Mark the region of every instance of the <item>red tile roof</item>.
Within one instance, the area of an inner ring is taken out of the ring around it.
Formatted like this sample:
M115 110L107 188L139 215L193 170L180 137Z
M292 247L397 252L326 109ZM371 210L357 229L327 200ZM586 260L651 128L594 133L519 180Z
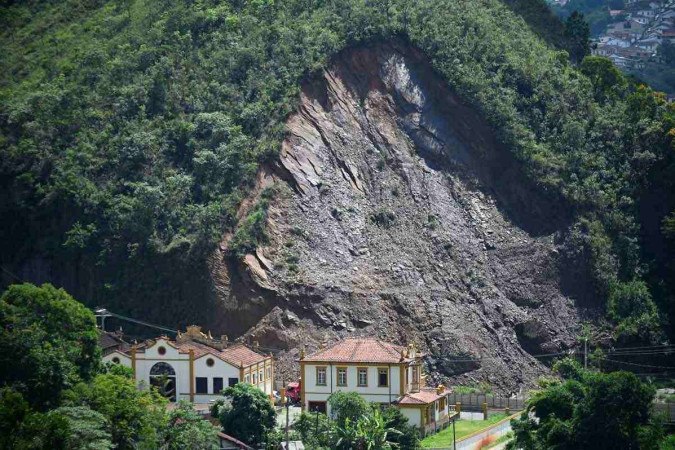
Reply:
M236 344L226 348L220 352L221 358L229 362L237 362L246 366L260 362L261 362L269 358L269 356L265 356L258 353L241 344Z
M168 344L179 351L179 353L186 354L192 349L196 360L206 355L211 355L236 367L246 367L264 361L270 357L258 353L252 350L245 345L240 343L233 344L221 350L217 349L205 344L191 340L180 342L173 341L163 335L161 338L166 340ZM147 347L151 347L156 341L150 340L138 346L137 350L142 353ZM123 352L129 353L130 348L126 348Z
M328 348L319 351L311 355L306 356L302 361L311 362L341 362L364 363L397 363L405 361L409 361L412 359L405 357L402 359L401 354L405 347L370 338L347 338Z
M399 400L398 404L428 404L432 403L446 395L448 391L438 394L436 388L423 388L418 392L414 393L410 393L404 396Z
M243 344L239 343L229 346L221 350L216 349L204 344L194 341L188 341L179 343L173 342L171 343L183 353L188 353L192 348L196 359L208 354L212 355L220 359L237 367L245 367L265 360L269 357L260 354L250 349Z

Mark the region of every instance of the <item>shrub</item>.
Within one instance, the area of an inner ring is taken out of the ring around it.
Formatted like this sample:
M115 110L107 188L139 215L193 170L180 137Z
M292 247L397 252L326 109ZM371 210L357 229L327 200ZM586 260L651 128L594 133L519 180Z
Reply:
M389 228L393 226L396 220L396 216L393 212L386 210L380 210L372 214L370 218L373 223L384 228Z

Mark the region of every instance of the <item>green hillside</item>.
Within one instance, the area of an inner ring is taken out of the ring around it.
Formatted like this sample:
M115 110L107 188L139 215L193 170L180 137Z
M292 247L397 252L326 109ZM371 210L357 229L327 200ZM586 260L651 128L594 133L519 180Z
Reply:
M202 277L205 256L223 233L236 227L235 209L249 190L259 165L276 157L284 133L283 122L297 102L300 82L322 68L338 50L370 40L401 36L427 54L438 72L491 122L503 142L523 164L529 177L571 218L571 231L562 237L569 261L592 274L593 293L587 295L608 303L609 318L622 340L661 340L658 330L673 309L675 205L672 107L648 88L635 86L600 59L588 59L579 70L571 65L565 52L551 48L531 31L544 28L517 15L520 2L449 0L347 0L241 0L69 1L4 2L0 10L0 153L0 263L4 266L3 285L13 281L10 272L22 279L48 277L91 305L100 302L165 321L199 320L199 303L185 300L207 295L193 288ZM238 234L242 246L259 237L251 226Z

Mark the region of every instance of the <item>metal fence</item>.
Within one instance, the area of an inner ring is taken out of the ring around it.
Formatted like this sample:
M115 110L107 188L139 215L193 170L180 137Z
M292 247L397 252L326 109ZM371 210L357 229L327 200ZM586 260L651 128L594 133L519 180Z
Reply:
M453 393L448 396L448 401L452 404L461 403L461 409L465 411L482 411L483 404L486 403L488 409L507 409L514 411L524 410L526 399L523 397L512 397L514 398L485 394L463 394Z
M654 413L662 417L666 423L675 424L675 402L669 402L665 403L654 403L653 406Z

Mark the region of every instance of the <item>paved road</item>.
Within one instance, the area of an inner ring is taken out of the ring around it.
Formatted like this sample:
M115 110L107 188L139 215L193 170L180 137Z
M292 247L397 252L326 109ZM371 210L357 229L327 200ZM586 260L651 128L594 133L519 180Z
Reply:
M298 406L291 406L289 409L289 424L291 425L297 421L301 413L301 408ZM279 409L277 406L277 427L281 429L285 429L286 421L286 413L285 408Z
M456 450L478 450L482 447L488 445L501 437L511 431L511 427L510 420L506 420L467 439L457 442L457 446ZM499 446L496 448L504 448Z

